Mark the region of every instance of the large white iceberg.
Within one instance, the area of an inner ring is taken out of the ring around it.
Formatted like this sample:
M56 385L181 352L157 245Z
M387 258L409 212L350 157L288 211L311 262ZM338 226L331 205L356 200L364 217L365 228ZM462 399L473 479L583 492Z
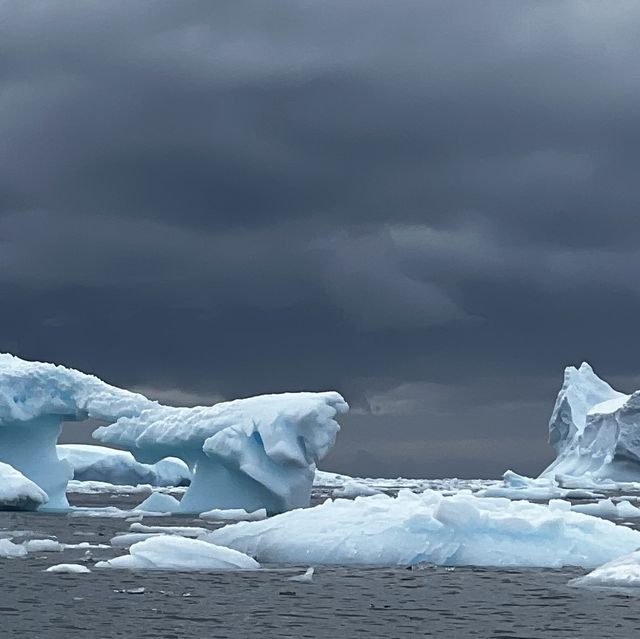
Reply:
M69 507L64 492L73 471L70 464L58 457L56 443L64 421L92 418L112 423L96 430L93 435L100 441L130 450L139 462L156 464L167 457L178 457L194 470L193 480L179 506L182 512L199 512L215 509L243 509L250 513L264 507L270 514L308 505L317 461L323 458L333 445L339 428L335 417L348 409L347 402L336 392L269 395L221 403L211 407L181 408L162 406L138 394L110 386L93 376L52 364L28 362L7 354L0 354L0 461L9 464L43 489L48 496L47 508L59 509Z
M71 466L73 471L73 479L81 481L98 481L114 484L135 486L141 484L148 484L154 486L176 486L187 485L191 479L191 472L185 462L176 458L170 458L164 459L152 465L138 462L130 452L111 448L104 446L76 444L57 445L58 458L66 460Z
M34 510L46 504L48 500L47 494L36 484L27 478L20 472L8 464L0 462L0 510Z
M230 547L255 557L258 561L303 564L378 565L410 565L426 562L442 565L549 567L574 566L594 567L640 546L640 532L592 516L523 501L514 502L504 498L479 498L468 493L446 496L434 491L417 494L402 489L396 498L387 495L331 500L312 508L291 511L260 522L236 523L211 532L201 538L207 541Z
M172 535L160 535L151 537L133 544L129 550L129 554L105 561L101 561L96 564L96 568L112 568L136 570L206 571L227 570L255 570L260 568L259 564L252 558L242 553L229 548L218 546L198 540Z
M64 491L71 476L70 466L57 457L56 443L61 431L63 421L83 420L89 417L102 420L114 421L121 417L134 415L156 404L141 395L113 387L93 376L53 364L25 361L9 354L0 354L0 461L8 463L44 490L49 499L46 508L58 509L69 507Z
M583 363L579 368L569 367L565 369L563 385L558 395L549 425L549 442L556 450L556 459L540 476L577 479L573 484L580 484L580 477L592 485L594 480L611 480L624 482L640 480L640 392L627 395L617 391L596 375L587 363Z
M337 392L310 393L303 392L260 396L217 404L211 407L180 408L160 406L142 411L138 416L122 418L112 425L99 428L93 434L97 440L131 450L139 460L151 463L168 456L178 456L194 469L193 481L180 503L181 512L201 512L213 509L243 509L250 513L264 507L270 514L308 505L317 461L323 458L333 445L340 427L335 418L349 407Z

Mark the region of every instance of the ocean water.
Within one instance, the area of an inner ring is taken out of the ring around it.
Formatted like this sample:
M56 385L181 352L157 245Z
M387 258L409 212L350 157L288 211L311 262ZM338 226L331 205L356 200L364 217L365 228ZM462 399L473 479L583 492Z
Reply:
M307 568L267 565L264 571L241 573L136 573L104 570L82 575L51 574L42 571L50 564L80 562L85 549L69 549L61 553L33 553L26 558L0 559L0 637L5 638L160 638L327 637L332 639L358 637L498 637L527 638L640 637L640 598L625 592L568 588L567 581L586 572L580 569L507 569L422 567L418 569L392 568L317 568L312 584L291 583L287 578ZM63 543L107 543L117 532L127 531L130 524L122 519L75 517L59 514L1 512L0 528L6 531L23 531L24 537L39 538L54 535ZM76 505L115 505L128 509L140 501L140 496L82 496L72 498ZM185 517L145 518L144 524L173 525L203 525L201 520ZM124 549L93 549L94 559L108 558L124 553ZM142 588L144 593L128 593Z

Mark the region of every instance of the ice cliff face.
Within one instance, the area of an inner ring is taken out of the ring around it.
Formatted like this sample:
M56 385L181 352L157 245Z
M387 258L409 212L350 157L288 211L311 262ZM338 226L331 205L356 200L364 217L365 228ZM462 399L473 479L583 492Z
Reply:
M45 508L58 509L68 507L64 489L72 474L69 465L59 459L56 453L56 443L61 431L63 421L81 420L90 417L110 421L114 421L121 417L138 414L143 409L157 405L141 395L113 387L93 376L52 364L25 361L8 354L0 354L0 461L10 464L46 492L49 500Z
M154 463L171 456L180 458L195 470L193 480L181 503L183 512L200 512L217 508L242 508L250 512L263 508L272 513L308 505L316 464L333 446L339 427L335 417L348 409L347 402L336 392L270 395L226 402L209 407L179 408L162 406L141 395L111 386L93 376L52 364L25 361L8 354L0 354L0 461L9 464L45 491L48 496L47 508L58 509L68 507L64 490L72 474L71 466L56 455L56 443L64 421L94 418L113 423L95 430L94 438L129 449L140 462Z
M143 411L139 416L119 419L115 424L97 429L93 436L104 443L120 446L132 451L136 458L149 464L169 455L181 458L195 469L192 483L181 502L182 512L200 512L213 509L241 508L249 512L264 508L271 514L308 505L317 461L323 458L333 445L339 428L336 416L347 411L348 405L337 392L319 393L291 393L261 396L221 403L211 407L177 408L160 406Z
M568 367L565 372L563 385L558 395L549 425L549 441L556 451L556 459L542 474L543 478L566 475L574 477L588 476L594 479L611 479L615 481L640 481L640 391L626 395L615 390L596 375L587 363L583 363L579 369Z

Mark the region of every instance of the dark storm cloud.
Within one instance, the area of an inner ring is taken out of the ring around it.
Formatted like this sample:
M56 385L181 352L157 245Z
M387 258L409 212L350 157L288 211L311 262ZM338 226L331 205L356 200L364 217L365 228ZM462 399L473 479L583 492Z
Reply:
M174 403L191 404L268 391L338 388L356 408L328 465L363 474L496 475L509 465L533 474L546 462L545 426L564 365L587 359L628 391L640 373L633 345L640 303L638 194L640 78L637 68L639 12L634 4L560 3L342 2L144 2L0 2L0 348L30 358L59 361Z

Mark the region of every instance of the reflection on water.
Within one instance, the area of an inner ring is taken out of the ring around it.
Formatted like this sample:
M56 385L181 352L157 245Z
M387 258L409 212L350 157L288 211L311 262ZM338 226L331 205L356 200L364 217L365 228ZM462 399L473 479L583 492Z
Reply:
M312 584L293 583L286 578L302 571L268 565L269 570L247 573L129 573L125 571L97 571L87 575L62 575L42 572L49 564L80 561L85 549L67 550L62 553L36 553L21 559L1 559L0 637L57 639L81 636L91 639L124 637L131 638L296 637L430 637L594 638L640 636L640 601L628 594L568 588L566 581L585 572L579 569L547 570L495 570L474 568L372 569L318 567ZM35 539L54 534L64 543L107 543L116 532L127 531L129 523L118 519L93 519L34 513L0 513L0 529L31 531ZM83 496L74 500L77 505L114 505L130 509L140 498ZM145 523L164 525L202 525L202 521L183 517L145 518ZM123 551L110 549L94 550L94 559L109 558ZM144 587L142 595L121 592Z

